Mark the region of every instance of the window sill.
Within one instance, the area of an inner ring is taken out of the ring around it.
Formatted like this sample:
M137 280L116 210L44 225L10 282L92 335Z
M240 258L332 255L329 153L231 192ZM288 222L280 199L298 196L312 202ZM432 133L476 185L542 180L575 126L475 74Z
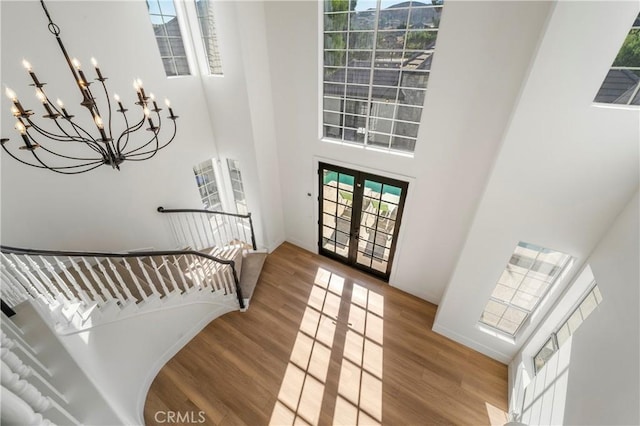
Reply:
M321 137L320 140L322 142L364 150L386 154L389 154L401 157L413 159L415 155L413 152L399 151L398 150L386 149L364 144L339 140L323 137Z

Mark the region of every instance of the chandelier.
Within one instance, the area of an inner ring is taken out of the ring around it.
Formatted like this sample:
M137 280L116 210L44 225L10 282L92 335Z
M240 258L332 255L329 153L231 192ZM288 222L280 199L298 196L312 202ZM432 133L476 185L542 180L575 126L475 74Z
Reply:
M53 104L44 88L46 83L40 81L29 62L23 59L23 64L33 82L33 87L45 113L39 123L35 121L36 113L23 107L15 92L6 86L5 93L12 102L11 111L16 120L15 128L22 139L23 145L17 147L6 138L2 138L0 142L5 152L13 158L23 164L64 174L78 174L92 170L102 165L108 165L118 170L124 161L141 161L149 159L174 140L176 133L176 117L168 100L164 99L169 113L167 119L173 123L169 139L161 141L160 136L162 124L159 107L153 94L147 95L140 80L136 79L133 84L137 97L135 113L128 111L116 93L113 98L118 108L113 113L111 99L105 83L107 79L102 73L95 59L91 58L96 78L90 82L77 59L71 59L60 37L60 28L52 20L43 0L39 0L48 20L48 29L55 37L68 65L81 97L80 105L88 111L84 127L77 121L59 98ZM117 116L121 117L125 129L113 132L113 121ZM104 99L100 100L93 93L104 93ZM77 154L81 146L86 154Z

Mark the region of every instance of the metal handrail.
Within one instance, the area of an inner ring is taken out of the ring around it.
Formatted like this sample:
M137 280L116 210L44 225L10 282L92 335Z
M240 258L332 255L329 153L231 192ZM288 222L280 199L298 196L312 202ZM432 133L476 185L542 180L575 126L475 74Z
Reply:
M252 214L250 212L246 214L242 214L226 212L201 209L166 209L161 206L157 208L157 212L164 213L201 213L215 215L220 215L236 217L248 219L250 227L251 233L251 241L253 250L257 250L257 247L255 235L252 218Z
M235 266L235 261L226 259L222 259L211 255L194 250L172 250L150 251L140 251L125 253L101 252L68 251L29 249L0 245L0 252L4 253L15 254L51 256L88 257L124 258L141 257L168 256L173 256L189 254L206 258L213 261L231 266L238 300L241 309L245 308L239 281Z

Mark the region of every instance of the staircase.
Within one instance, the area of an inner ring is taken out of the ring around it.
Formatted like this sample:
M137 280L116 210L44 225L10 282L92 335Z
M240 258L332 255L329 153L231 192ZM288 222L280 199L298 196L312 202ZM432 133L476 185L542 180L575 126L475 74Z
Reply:
M152 311L195 302L206 302L226 305L242 311L246 310L267 254L257 250L251 215L241 215L229 213L187 209L169 210L159 207L158 212L167 216L168 224L179 249L173 250L114 253L39 250L0 246L1 298L10 308L31 299L60 334L67 334Z
M11 334L10 339L3 334L0 343L2 362L0 424L140 424L147 391L157 372L191 338L216 317L235 310L246 311L266 257L266 252L257 249L251 215L188 209L171 210L160 207L156 210L167 218L167 228L173 235L177 249L115 253L39 250L0 245L0 295L3 313L17 314L10 319L3 314L2 331ZM42 369L37 379L25 365L40 365L39 356L56 364L49 370ZM27 334L35 346L28 349ZM13 340L23 342L17 347ZM18 359L12 355L18 349Z

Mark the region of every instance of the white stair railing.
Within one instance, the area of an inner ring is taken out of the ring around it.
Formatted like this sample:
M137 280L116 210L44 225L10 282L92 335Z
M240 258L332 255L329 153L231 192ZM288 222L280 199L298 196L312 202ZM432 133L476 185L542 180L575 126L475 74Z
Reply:
M158 206L158 212L166 214L169 220L169 226L176 242L179 247L190 247L200 250L212 247L222 247L236 246L256 250L257 248L251 213L245 215L215 211L191 209L166 209Z
M49 315L59 332L65 333L81 330L103 323L134 315L147 306L157 307L169 299L189 297L193 294L236 294L240 310L245 307L239 287L239 280L234 259L241 249L219 250L221 258L191 250L185 250L119 253L69 252L23 249L0 246L0 261L2 283L0 297L11 308L30 298Z
M23 341L19 342L0 331L0 372L1 398L0 423L10 425L50 425L54 424L46 417L53 417L67 424L77 425L81 423L69 412L68 399L51 384L51 374L37 358L36 354L32 347Z

